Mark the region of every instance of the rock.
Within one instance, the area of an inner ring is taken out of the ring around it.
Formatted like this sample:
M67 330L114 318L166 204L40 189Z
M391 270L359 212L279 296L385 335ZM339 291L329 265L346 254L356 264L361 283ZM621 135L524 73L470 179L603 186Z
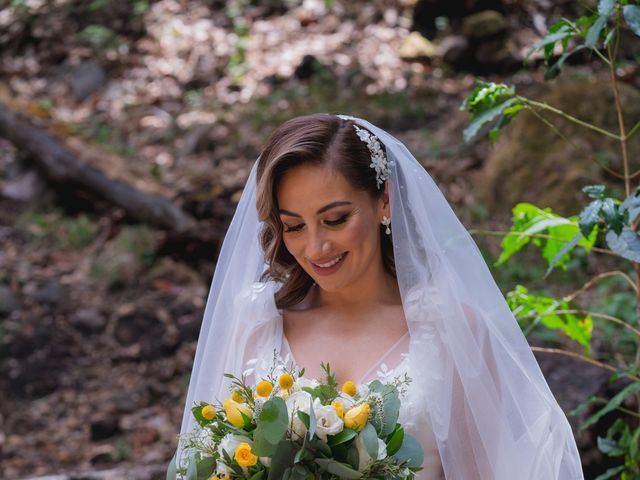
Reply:
M39 198L47 192L48 188L47 184L39 173L34 169L27 169L16 176L5 182L0 191L0 195L12 200L22 202L28 202Z
M106 317L102 314L98 308L92 307L85 307L82 308L70 317L70 322L73 326L86 333L94 333L102 331L106 325L107 321Z
M77 101L83 100L103 86L107 78L106 72L100 65L93 61L89 60L71 68L67 74L67 82L70 88L72 94Z
M15 310L19 308L20 305L15 296L13 292L9 287L4 285L0 285L0 315L6 315Z
M445 63L455 66L466 64L469 56L469 44L466 37L459 35L449 35L442 40L438 46L438 54Z
M58 281L54 279L49 281L45 284L37 289L32 295L32 299L37 302L52 305L56 305L62 300L63 294L63 287Z
M96 442L110 438L119 433L121 433L119 426L119 421L118 417L114 415L111 415L100 419L92 421L90 427L90 440Z
M462 32L467 38L481 39L493 36L505 32L508 26L506 18L499 12L492 10L487 10L465 17L462 22Z
M418 32L413 31L403 41L399 48L398 55L399 53L400 58L406 61L429 61L436 57L438 53L436 46L430 41L424 37Z

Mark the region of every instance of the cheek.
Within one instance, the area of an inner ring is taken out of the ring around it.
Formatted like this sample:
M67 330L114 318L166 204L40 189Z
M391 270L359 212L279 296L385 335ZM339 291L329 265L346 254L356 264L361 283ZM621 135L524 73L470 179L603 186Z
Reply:
M368 244L376 233L372 229L372 220L363 218L357 222L353 222L351 226L344 230L344 243L356 247L362 247Z

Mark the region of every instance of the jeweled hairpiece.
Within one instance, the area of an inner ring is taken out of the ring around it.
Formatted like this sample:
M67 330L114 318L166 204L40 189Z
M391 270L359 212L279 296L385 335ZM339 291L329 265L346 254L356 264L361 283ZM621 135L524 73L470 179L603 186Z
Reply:
M376 169L376 179L378 189L389 177L389 164L378 138L366 130L359 127L355 124L352 124L359 138L366 143L371 155L371 162L370 167Z

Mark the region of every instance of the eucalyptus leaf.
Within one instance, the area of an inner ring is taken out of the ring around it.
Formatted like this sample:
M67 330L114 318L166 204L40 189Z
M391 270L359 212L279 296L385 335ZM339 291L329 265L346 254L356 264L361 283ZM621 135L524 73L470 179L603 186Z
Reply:
M315 462L325 471L329 473L337 476L342 479L358 479L362 478L362 474L348 465L331 459L315 459Z
M635 193L627 197L621 204L620 209L623 213L627 213L627 222L632 225L636 220L640 212L640 202L639 189Z
M626 22L630 28L636 35L640 36L640 5L627 5L623 7L623 15Z
M416 468L421 467L424 460L424 452L419 442L412 436L406 433L401 448L392 456L401 461L408 461L408 466L411 468Z
M198 480L198 472L196 459L193 456L190 460L187 470L186 476L186 480Z
M378 437L375 429L372 424L368 422L364 427L359 434L361 437L366 449L369 456L375 459L378 455Z
M166 476L166 480L176 480L177 474L177 468L176 464L177 458L176 459L177 453L175 453L170 462L167 469Z
M259 425L262 429L266 440L272 444L277 444L283 437L288 427L288 414L286 404L280 397L275 397L265 402L259 417Z
M285 471L291 467L296 452L294 444L288 440L283 440L278 444L274 454L271 456L271 466L267 480L281 480L284 476Z

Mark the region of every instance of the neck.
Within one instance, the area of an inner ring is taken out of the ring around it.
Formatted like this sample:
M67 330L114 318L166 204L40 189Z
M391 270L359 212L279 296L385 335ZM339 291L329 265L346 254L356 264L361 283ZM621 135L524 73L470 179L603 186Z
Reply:
M318 306L330 308L352 314L363 313L373 310L382 305L399 304L401 300L399 289L396 279L386 272L381 262L379 265L372 266L372 270L363 275L360 281L336 291L328 291L316 286L315 299Z

